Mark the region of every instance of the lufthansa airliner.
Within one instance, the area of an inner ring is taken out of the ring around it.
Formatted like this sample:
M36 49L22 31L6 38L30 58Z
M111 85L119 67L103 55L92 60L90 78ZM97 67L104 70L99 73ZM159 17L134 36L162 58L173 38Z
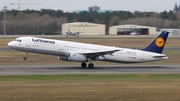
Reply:
M74 42L58 40L49 39L33 37L20 37L8 43L8 46L12 49L25 52L26 53L23 59L27 60L28 53L37 53L42 54L53 55L57 56L59 60L68 61L81 62L81 67L85 67L88 65L85 63L89 62L88 67L90 68L94 68L93 60L94 61L105 61L109 62L126 63L139 63L153 61L168 59L168 58L169 57L164 54L162 54L169 32L162 32L149 43L145 48L140 50L134 49L124 48L111 46L107 46L91 44Z

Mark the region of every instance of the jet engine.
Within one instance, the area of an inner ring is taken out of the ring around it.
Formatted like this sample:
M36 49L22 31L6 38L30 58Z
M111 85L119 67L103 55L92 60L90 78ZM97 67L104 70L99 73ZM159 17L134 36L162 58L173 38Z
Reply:
M69 53L69 55L67 56L58 56L58 59L61 60L68 61L81 62L86 62L87 60L87 58L83 55L75 53Z

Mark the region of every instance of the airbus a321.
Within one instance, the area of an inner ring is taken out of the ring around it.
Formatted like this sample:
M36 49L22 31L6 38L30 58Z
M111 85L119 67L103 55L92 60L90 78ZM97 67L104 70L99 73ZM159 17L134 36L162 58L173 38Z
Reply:
M26 52L26 53L23 59L27 60L28 53L37 53L57 56L59 60L67 61L80 62L82 67L86 67L88 65L85 63L89 62L88 67L90 68L94 68L93 60L94 61L103 61L121 63L138 63L162 60L168 59L169 57L164 54L162 54L169 32L162 32L155 38L143 49L139 50L135 49L124 48L111 46L107 46L91 44L82 43L65 41L59 40L48 39L33 37L21 37L17 38L13 41L9 42L8 45L11 48L15 50Z

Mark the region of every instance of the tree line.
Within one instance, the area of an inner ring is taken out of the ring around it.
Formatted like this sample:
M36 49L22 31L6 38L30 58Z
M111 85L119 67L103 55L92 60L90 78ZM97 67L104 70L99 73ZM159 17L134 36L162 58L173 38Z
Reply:
M61 27L63 23L78 22L88 22L92 23L105 24L106 26L106 31L108 31L109 27L112 26L122 24L138 24L143 25L152 26L160 28L179 28L180 20L180 14L176 14L172 11L167 12L167 11L162 12L158 13L154 12L137 12L133 13L128 11L116 11L112 12L108 11L103 13L95 11L83 11L79 13L64 13L63 11L59 10L45 10L45 9L40 11L36 10L22 10L24 11L13 10L7 11L7 15L6 20L7 29L6 30L7 34L19 34L17 35L26 34L28 35L33 34L53 34L54 32L61 31ZM0 33L3 33L4 13L5 12L0 12Z

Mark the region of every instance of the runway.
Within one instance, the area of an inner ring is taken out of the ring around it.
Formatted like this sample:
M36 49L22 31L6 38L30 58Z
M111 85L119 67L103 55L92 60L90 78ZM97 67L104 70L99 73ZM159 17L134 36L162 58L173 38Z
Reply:
M84 68L83 68L79 66L73 66L69 65L67 66L49 65L15 65L11 66L0 66L0 75L43 75L60 74L179 74L180 72L180 65L134 65L136 66L130 65L111 65L107 66L101 65L98 66L98 64L94 69Z

